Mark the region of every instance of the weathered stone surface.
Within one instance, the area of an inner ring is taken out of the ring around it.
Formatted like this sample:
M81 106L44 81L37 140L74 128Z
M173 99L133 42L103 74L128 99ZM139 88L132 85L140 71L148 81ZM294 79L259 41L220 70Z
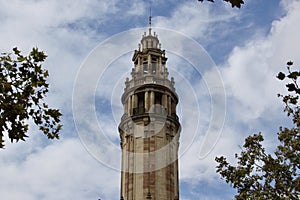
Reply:
M121 99L124 107L124 111L119 128L121 142L122 154L121 195L120 199L129 200L141 200L145 199L162 200L178 199L179 195L178 170L178 151L180 130L180 124L176 112L176 106L178 102L178 97L175 91L173 78L168 78L169 73L166 66L166 62L165 51L160 49L160 46L157 34L152 34L150 26L148 35L144 34L142 39L140 48L134 52L132 60L134 64L131 75L131 79L126 79L124 92Z

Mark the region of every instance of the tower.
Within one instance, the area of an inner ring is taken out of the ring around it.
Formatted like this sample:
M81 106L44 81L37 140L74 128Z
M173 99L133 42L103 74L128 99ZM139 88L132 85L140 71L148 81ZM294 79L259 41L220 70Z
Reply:
M167 59L165 55L165 50L161 50L161 46L157 34L152 32L150 17L150 25L148 33L143 34L138 50L135 50L132 59L134 66L131 73L131 79L127 78L125 82L125 88L121 100L124 108L124 112L119 126L122 154L121 188L120 199L129 200L144 200L148 199L155 200L179 200L178 164L178 153L180 129L180 125L178 117L176 113L176 107L178 103L178 97L175 91L174 84L174 78L168 79L169 73L166 64Z

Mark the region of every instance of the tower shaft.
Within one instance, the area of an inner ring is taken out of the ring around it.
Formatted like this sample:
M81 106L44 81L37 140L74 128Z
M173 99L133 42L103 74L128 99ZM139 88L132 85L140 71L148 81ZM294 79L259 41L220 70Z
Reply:
M144 34L141 41L142 47L135 51L132 60L134 64L131 75L131 79L126 79L124 92L122 96L122 102L124 111L119 128L121 142L122 156L121 189L121 199L128 200L141 200L145 199L160 200L172 200L179 199L178 155L180 128L179 118L176 114L176 106L178 103L178 98L175 90L173 77L169 81L166 65L165 51L160 49L159 41L156 34L152 35L150 27L149 30L149 35Z

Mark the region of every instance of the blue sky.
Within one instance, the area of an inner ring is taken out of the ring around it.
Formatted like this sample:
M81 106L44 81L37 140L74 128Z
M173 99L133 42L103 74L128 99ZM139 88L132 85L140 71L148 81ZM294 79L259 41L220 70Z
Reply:
M274 147L274 139L279 126L289 124L289 121L282 112L283 107L276 95L286 89L275 77L288 60L293 60L297 67L300 62L300 42L299 38L300 0L246 0L241 9L232 9L230 5L220 0L215 3L192 1L157 1L127 1L113 0L105 1L55 0L51 1L17 0L8 1L0 0L0 52L7 52L17 45L23 53L28 53L32 47L38 47L46 52L48 56L45 66L50 72L49 82L51 86L47 100L49 104L62 110L64 127L59 141L48 141L33 125L30 130L30 136L27 141L13 144L6 140L6 149L0 152L0 194L3 199L39 200L94 199L110 200L119 198L120 172L120 151L118 141L118 126L123 110L120 104L120 97L123 91L125 78L129 76L132 66L131 57L148 25L149 9L151 4L153 19L153 30L157 32L163 49L166 49L170 73L175 79L175 86L180 99L178 111L183 128L181 133L180 160L180 196L181 200L194 199L232 199L236 192L215 173L215 157L223 155L234 161L234 154L239 151L245 137L250 134L261 131L266 135L265 145L271 151ZM200 157L204 152L209 153L204 157Z

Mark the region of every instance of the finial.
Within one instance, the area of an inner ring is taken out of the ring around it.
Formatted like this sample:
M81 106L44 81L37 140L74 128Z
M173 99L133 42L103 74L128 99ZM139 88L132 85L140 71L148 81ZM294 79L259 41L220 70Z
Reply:
M149 23L149 28L151 28L151 23L152 17L151 12L151 8L150 6L150 10Z
M151 35L151 28L152 22L151 21L152 19L151 8L150 6L150 10L149 21L149 35Z

